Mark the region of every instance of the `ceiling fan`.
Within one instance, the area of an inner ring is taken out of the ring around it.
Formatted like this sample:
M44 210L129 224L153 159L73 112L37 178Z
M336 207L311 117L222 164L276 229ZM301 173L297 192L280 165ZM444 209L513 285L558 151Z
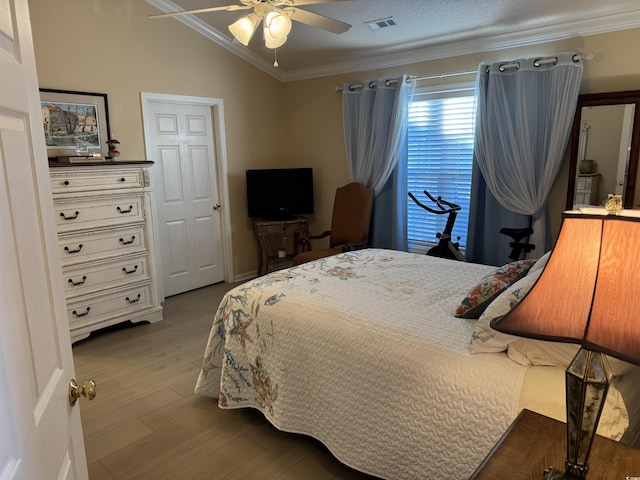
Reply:
M292 25L292 20L338 34L344 33L351 28L350 24L295 7L307 5L349 0L239 0L240 5L232 5L171 12L148 16L153 19L217 11L229 11L252 10L252 12L236 21L228 27L235 38L246 47L260 24L264 21L263 33L266 47L274 49L283 45L286 41ZM273 65L278 66L276 61Z

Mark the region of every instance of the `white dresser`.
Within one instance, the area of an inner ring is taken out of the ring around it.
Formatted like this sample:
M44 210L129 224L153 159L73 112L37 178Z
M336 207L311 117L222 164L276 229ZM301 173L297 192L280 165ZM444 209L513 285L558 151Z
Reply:
M68 319L72 342L87 337L92 331L126 321L138 322L143 321L154 322L162 320L162 308L159 302L153 233L149 171L152 162L107 162L93 165L69 165L50 163L50 176L54 202L59 247L66 298Z
M594 173L596 174L579 174L576 183L575 200L574 204L587 205L598 205L598 186L600 174Z

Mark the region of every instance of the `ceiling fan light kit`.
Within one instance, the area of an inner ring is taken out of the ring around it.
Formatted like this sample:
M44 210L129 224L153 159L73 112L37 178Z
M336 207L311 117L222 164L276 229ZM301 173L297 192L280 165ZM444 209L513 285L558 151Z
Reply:
M286 36L280 39L272 37L269 33L268 29L265 26L264 31L264 36L265 46L270 49L275 49L281 47L286 42L287 38Z
M162 18L180 15L203 13L214 11L233 11L253 9L253 13L246 15L227 27L235 39L245 46L247 46L261 22L264 21L263 34L265 46L270 49L275 49L285 44L292 27L292 20L300 22L338 34L347 31L352 26L346 23L295 7L303 5L334 2L347 0L239 0L242 5L232 5L164 13L150 16L149 18ZM278 66L276 58L274 66Z
M267 14L265 18L265 30L267 30L270 36L276 39L286 38L290 32L292 27L292 22L286 12L272 11Z
M241 18L227 27L237 41L247 46L259 24L261 19L255 14L253 13Z

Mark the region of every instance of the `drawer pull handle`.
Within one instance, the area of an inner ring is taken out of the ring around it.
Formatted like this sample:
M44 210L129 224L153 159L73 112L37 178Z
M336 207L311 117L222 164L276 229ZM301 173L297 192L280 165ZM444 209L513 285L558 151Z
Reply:
M74 220L78 218L80 212L79 211L75 211L74 215L66 216L64 212L61 212L60 215L64 220Z
M69 180L65 180L63 183L64 186L69 186L70 184Z
M125 177L121 177L120 180L120 182L124 183L126 180L126 178Z
M137 266L136 264L132 270L127 270L126 267L123 267L122 269L123 273L128 275L136 272L138 268L138 264Z
M77 313L77 312L75 309L72 313L74 316L80 318L88 315L90 310L90 307L86 307L86 309L85 311L81 313Z
M68 245L64 247L64 249L67 253L72 254L78 253L82 250L83 246L83 244L79 244L77 249L73 250L69 249Z
M139 293L136 298L132 299L131 299L128 297L126 297L126 299L127 303L131 304L139 302L141 298L141 294Z
M131 205L127 208L129 209L121 209L118 205L117 210L118 212L122 214L132 213L133 205Z
M68 281L72 286L78 286L83 285L86 281L87 277L85 276L83 276L81 280L77 281L77 282L70 278Z
M135 235L132 235L131 239L127 241L126 241L122 238L119 239L119 242L123 245L127 245L132 244L135 240Z

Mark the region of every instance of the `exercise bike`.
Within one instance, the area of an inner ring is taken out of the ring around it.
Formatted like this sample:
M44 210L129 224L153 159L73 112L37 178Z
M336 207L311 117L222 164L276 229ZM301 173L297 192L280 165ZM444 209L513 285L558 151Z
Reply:
M427 255L444 258L447 258L462 261L467 261L459 250L459 236L457 242L452 242L452 230L457 216L457 212L461 210L460 206L454 203L446 201L439 196L435 199L426 189L422 192L435 204L437 208L432 208L422 203L409 191L408 196L419 206L427 211L437 215L447 214L448 218L445 228L442 233L437 233L436 236L439 240L439 243L428 251Z

